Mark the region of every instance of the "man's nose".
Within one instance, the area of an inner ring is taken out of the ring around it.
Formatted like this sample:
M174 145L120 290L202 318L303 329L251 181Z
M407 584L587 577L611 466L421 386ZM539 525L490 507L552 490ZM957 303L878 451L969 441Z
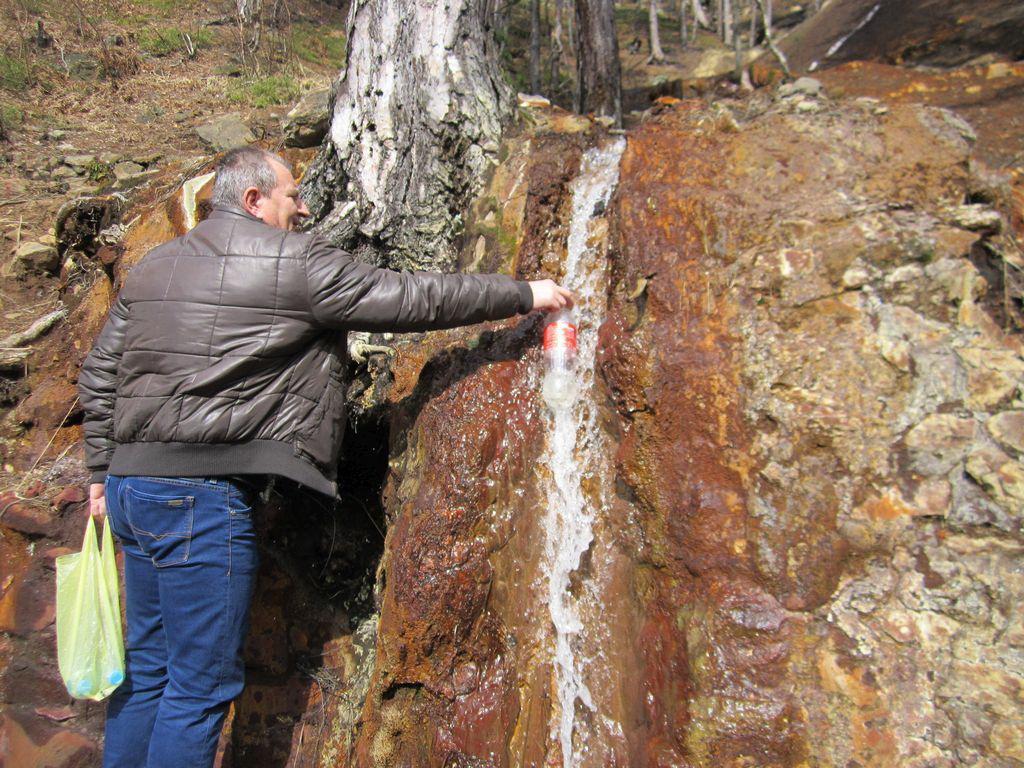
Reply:
M304 218L310 216L310 212L307 206L305 201L300 198L298 201L298 208L297 215Z

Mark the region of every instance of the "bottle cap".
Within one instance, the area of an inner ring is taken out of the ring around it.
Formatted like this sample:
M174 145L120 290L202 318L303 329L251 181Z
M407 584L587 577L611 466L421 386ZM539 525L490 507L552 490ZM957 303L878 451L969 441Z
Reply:
M577 333L575 325L564 319L559 319L551 322L545 327L543 337L543 347L544 351L559 350L567 350L575 352L577 348Z

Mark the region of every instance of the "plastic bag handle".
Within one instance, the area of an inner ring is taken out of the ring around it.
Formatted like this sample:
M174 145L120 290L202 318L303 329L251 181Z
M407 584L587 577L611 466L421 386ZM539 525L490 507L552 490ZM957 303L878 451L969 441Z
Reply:
M97 539L95 531L95 525L91 513L88 518L82 544L80 556L82 560L90 560L98 557ZM76 604L81 604L86 583L86 579L79 579L77 586L75 600ZM72 635L71 646L73 647L79 644L78 634L79 635L80 624L76 622L71 625L72 631Z

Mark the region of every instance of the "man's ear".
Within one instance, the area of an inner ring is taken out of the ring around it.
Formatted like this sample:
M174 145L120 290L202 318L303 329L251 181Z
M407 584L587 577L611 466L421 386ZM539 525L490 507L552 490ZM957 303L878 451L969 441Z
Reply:
M259 203L262 196L259 190L255 187L249 187L243 192L242 199L243 208L252 215L259 216Z

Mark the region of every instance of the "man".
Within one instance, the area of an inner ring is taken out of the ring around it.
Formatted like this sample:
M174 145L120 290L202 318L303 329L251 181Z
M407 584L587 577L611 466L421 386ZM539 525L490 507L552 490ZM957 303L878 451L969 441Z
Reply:
M455 275L398 273L361 264L317 235L292 231L308 214L288 165L279 157L254 147L228 152L217 169L211 216L185 235L153 249L132 270L80 375L92 514L108 518L124 549L127 625L125 682L113 694L107 711L105 767L211 766L228 704L244 688L242 650L257 567L256 539L251 518L252 490L244 476L281 475L325 494L336 494L335 473L345 419L343 383L346 367L346 331L416 331L456 326L571 305L570 293L549 280L526 283L500 275Z

